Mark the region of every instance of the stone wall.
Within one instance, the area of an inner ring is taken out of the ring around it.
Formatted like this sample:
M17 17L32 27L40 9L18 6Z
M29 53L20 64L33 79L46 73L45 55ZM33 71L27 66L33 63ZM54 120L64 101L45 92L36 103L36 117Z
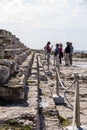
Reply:
M0 30L0 98L1 98L6 101L11 101L16 102L22 100L24 100L25 94L25 89L27 77L29 76L33 60L34 54L34 52L33 52L22 43L19 38L18 38L10 32L5 30Z

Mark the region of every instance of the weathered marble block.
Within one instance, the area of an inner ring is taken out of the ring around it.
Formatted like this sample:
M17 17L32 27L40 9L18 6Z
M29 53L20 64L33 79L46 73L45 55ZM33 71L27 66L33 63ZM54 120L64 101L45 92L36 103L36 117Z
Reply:
M25 88L20 87L12 88L4 87L0 87L0 97L5 101L20 102L18 101L24 100L24 94L25 96L24 89Z
M0 60L0 65L5 66L8 68L10 76L11 75L12 75L16 72L17 72L19 67L17 61L16 60L12 60L2 59L4 60Z
M23 75L19 77L20 76L18 76L14 78L11 78L9 82L6 84L2 86L4 87L0 86L0 97L6 101L10 101L17 102L23 100L24 100L25 96L25 75Z
M10 71L8 67L0 65L0 84L4 84L6 82L10 75Z

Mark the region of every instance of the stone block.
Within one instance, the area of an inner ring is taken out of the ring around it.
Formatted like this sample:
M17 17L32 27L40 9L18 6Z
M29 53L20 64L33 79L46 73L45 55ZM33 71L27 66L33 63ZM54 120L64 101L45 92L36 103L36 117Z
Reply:
M52 96L56 105L64 104L64 97L63 96L59 96L55 94L55 95Z

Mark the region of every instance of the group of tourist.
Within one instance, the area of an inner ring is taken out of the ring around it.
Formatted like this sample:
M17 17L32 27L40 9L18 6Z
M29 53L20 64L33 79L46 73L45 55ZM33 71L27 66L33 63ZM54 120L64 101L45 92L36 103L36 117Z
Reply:
M65 66L73 65L72 64L73 50L74 49L71 42L66 42L66 46L64 50L63 49L63 45L64 44L60 43L55 44L55 48L53 50L53 46L49 46L51 45L51 42L47 42L46 46L44 48L45 52L45 56L47 56L48 60L50 58L50 54L53 53L54 55L54 64L55 66L55 61L58 62L58 60L61 65L62 63L62 58L64 57L65 62Z

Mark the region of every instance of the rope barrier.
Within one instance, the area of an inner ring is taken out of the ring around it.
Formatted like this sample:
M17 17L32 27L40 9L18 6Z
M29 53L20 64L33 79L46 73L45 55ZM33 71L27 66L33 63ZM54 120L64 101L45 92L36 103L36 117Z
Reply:
M75 86L74 85L75 90L75 94L74 105L73 118L73 130L75 129L75 126L79 128L80 126L80 111L79 98L79 87L78 78L78 74L76 73L74 73L74 80L72 84L68 87L66 88L61 81L58 69L56 67L57 78L58 76L57 80L58 79L57 83L58 81L62 87L65 91L64 90L64 95L67 101L72 108L73 110L73 105L71 104L66 96L67 89L68 91L74 84ZM57 87L58 87L58 86L57 85ZM59 93L58 92L58 94L59 94Z
M56 74L56 78L57 82L56 87L56 92L58 96L59 94L59 84L64 90L64 96L66 100L71 107L73 110L74 108L73 115L73 130L75 129L75 126L80 127L80 114L79 99L79 89L78 78L78 74L76 73L74 73L74 80L70 86L66 87L65 87L60 78L60 66L58 66L60 64L57 64L57 67L55 65ZM72 89L73 84L74 86L75 93L74 102L74 106L71 104L66 96L67 89L68 91L71 87Z

